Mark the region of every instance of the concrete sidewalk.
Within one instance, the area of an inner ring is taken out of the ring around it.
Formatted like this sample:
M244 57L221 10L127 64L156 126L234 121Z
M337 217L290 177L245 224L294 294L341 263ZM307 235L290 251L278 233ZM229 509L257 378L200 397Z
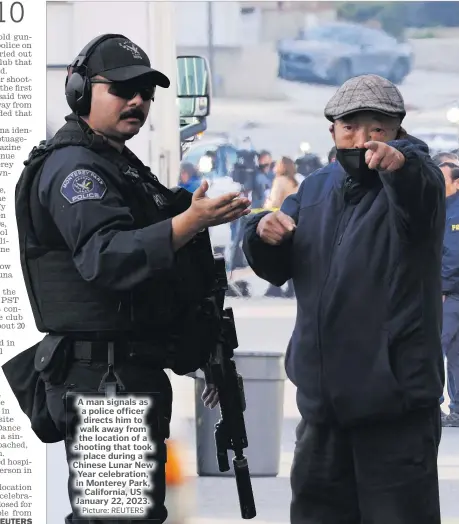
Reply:
M234 478L211 477L195 477L191 479L190 486L194 497L192 515L185 524L234 524L241 521L236 486ZM281 457L281 472L276 478L252 478L252 484L257 511L257 517L253 520L258 524L289 524L289 510L291 493L289 474L293 453L289 451L283 451ZM439 461L439 481L441 498L442 518L442 524L459 524L459 506L457 502L459 498L459 457L455 454L458 430L454 428L448 428L444 432ZM192 468L192 460L188 465Z
M192 518L187 520L187 524L212 524L216 523L221 524L241 524L241 519L222 519L216 518L206 519ZM256 516L254 520L257 524L288 524L288 520L281 521L279 520L276 521L272 520L259 520ZM459 524L459 519L442 519L442 524Z
M173 423L180 420L180 433L172 432L173 438L178 438L181 443L188 443L185 451L186 471L190 478L190 489L193 509L188 512L187 524L235 524L241 522L235 479L226 477L198 477L196 471L195 392L194 380L188 377L179 377L172 375L174 394ZM228 299L225 305L233 307L237 325L240 348L244 350L257 349L271 351L281 351L285 349L292 330L296 314L296 304L294 300L252 298L248 300L242 299ZM295 441L295 427L300 419L296 404L296 388L286 380L284 391L284 415L281 444L280 467L278 476L274 478L251 478L258 516L252 521L256 524L289 524L289 509L291 493L289 476ZM439 474L443 524L459 524L459 449L457 444L459 437L459 428L444 428L439 457ZM249 448L246 454L248 456L251 449L259 450L263 443L255 442L249 434ZM246 426L249 432L250 419L246 418ZM210 453L216 452L212 446ZM260 404L258 409L265 409Z
M241 519L224 519L214 518L206 519L192 518L187 520L187 524L216 524L214 523L223 524L241 524ZM287 524L290 522L287 520L282 521L278 520L277 521L271 520L259 520L256 516L254 520L257 524ZM459 519L442 519L442 524L459 524Z

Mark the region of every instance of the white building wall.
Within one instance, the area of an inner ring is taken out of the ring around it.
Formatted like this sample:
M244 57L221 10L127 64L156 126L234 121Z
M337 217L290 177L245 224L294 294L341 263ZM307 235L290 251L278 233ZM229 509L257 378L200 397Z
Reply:
M208 45L208 2L202 1L185 1L181 2L174 2L175 6L176 20L176 42L179 47L199 47ZM241 45L241 39L243 35L241 31L241 19L239 2L235 1L212 1L213 21L213 42L216 47L237 47Z
M129 147L168 185L177 181L180 158L179 150L178 113L176 102L176 71L175 56L176 12L174 2L140 2L127 1L123 2L47 2L47 111L49 124L54 131L63 124L63 117L70 112L65 99L64 87L66 74L65 66L71 62L88 42L97 36L106 33L120 33L131 39L148 53L153 66L165 73L171 80L171 87L167 89L158 88L155 102L151 105L150 118L138 135L129 142Z

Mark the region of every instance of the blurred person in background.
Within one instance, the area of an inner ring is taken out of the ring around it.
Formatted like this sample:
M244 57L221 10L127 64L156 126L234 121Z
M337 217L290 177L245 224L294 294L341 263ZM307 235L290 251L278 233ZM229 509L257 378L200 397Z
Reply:
M302 419L296 430L296 443L291 475L292 499L290 513L290 524L441 524L437 458L441 434L440 399L444 385L444 366L441 343L442 305L441 269L445 214L445 183L439 168L431 161L426 144L407 134L401 125L406 113L402 95L394 84L378 75L364 75L345 81L328 103L324 111L337 149L337 159L304 180L297 193L287 198L280 211L260 213L248 221L243 246L249 264L258 276L279 287L293 277L297 301L297 319L284 361L288 376L297 387L297 403Z
M270 152L266 150L261 150L258 154L251 147L251 143L246 142L247 149L242 151L242 160L238 159L233 176L234 181L239 181L246 190L246 195L251 199L251 210L261 210L271 189L274 177L272 156ZM230 255L227 261L227 267L229 271L242 267L246 267L247 265L242 249L242 242L246 220L243 219L235 221L230 224L231 232L231 242ZM245 281L238 281L238 286L245 286L244 289L248 289ZM256 169L252 169L252 159L257 159ZM250 169L243 169L248 165Z
M233 179L241 184L245 190L245 194L251 201L251 210L257 210L262 209L271 189L274 176L272 169L272 158L270 153L266 150L262 150L258 153L251 149L247 149L239 152L239 157L233 173ZM228 264L228 269L233 270L242 267L246 267L247 265L242 249L242 240L244 232L244 226L246 221L244 219L235 221L230 224L232 242Z
M260 150L259 155L259 167L260 173L265 175L266 179L269 181L269 186L270 188L274 179L275 175L273 170L274 164L271 153L267 150Z
M237 150L237 158L234 165L232 177L235 182L239 183L242 187L242 191L248 198L253 191L256 185L256 179L259 169L259 156L256 150L254 150L249 139L243 140L243 148Z
M297 173L295 164L291 158L284 156L275 164L274 171L275 176L269 196L264 205L265 209L280 208L285 199L289 196L297 192L299 184L296 177Z
M266 199L269 195L275 175L273 169L273 160L270 152L266 150L260 150L258 158L258 171L256 175L254 189L252 193L252 209L259 209L263 208Z
M458 167L459 163L459 159L458 155L452 152L439 152L432 158L436 165L439 167L443 174L445 179L447 197L455 193L455 187L457 183L456 181L452 179L451 173L452 169Z
M287 197L297 192L300 185L297 180L296 166L292 159L284 156L275 165L274 170L275 176L272 187L271 192L264 205L265 209L280 208ZM268 297L281 297L290 298L294 297L294 289L292 280L290 278L287 283L287 290L284 292L281 287L277 287L271 284L265 294Z
M329 164L336 161L336 154L337 150L336 146L333 146L330 150L328 156L328 162Z
M241 148L237 150L237 159L233 169L232 177L234 182L240 184L241 188L241 193L251 200L253 209L253 198L257 199L260 191L257 185L257 180L259 156L256 150L255 150L249 137L242 139ZM237 250L237 247L240 243L239 239L243 225L241 221L235 221L230 224L232 248Z
M183 188L192 193L199 187L201 183L201 179L197 170L193 164L188 162L181 163L178 187Z
M446 199L446 224L444 237L442 265L443 308L442 346L444 355L447 360L447 387L450 400L449 406L450 412L449 416L442 412L442 426L447 427L459 427L459 395L458 391L459 385L459 192L459 158L454 153L444 152L436 155L432 158L437 164L442 172L445 179ZM443 395L440 400L441 405L444 401Z
M310 143L305 142L300 145L303 155L299 157L295 160L296 169L297 173L297 179L300 184L304 178L322 167L322 163L319 157L315 154L310 151Z

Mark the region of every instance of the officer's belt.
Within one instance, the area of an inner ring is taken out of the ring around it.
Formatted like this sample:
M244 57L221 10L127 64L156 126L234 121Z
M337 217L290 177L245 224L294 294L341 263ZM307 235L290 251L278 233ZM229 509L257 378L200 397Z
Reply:
M163 346L159 348L152 342L114 341L114 360L119 363L129 361L133 363L137 361L148 363L150 365L157 365L160 369L167 365L165 356L167 352L167 346ZM108 346L109 342L103 341L73 341L73 356L74 360L80 360L96 362L108 362Z

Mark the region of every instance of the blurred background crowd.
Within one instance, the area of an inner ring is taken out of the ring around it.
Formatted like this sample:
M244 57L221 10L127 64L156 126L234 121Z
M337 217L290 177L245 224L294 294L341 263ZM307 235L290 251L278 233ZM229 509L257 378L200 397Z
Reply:
M380 74L400 86L408 113L404 123L408 133L422 140L428 145L432 156L442 152L457 152L459 145L459 98L457 92L459 65L453 57L459 55L459 2L274 2L232 2L234 17L230 15L228 2L223 15L218 4L208 7L208 33L198 51L208 57L213 70L214 102L207 130L185 146L178 181L179 185L193 192L204 176L210 183L209 197L233 190L240 190L252 199L252 212L278 208L289 194L296 192L303 178L334 159L333 143L322 110L338 86L352 76L369 73ZM248 296L294 297L291 284L280 290L261 282L248 268L241 249L243 223L213 228L211 235L215 250L225 254L232 284L229 294ZM226 26L218 21L226 18ZM229 40L236 35L237 43Z
M296 193L302 181L308 176L328 163L336 161L336 147L331 147L326 157L321 157L311 150L310 144L305 142L300 145L300 154L294 159L288 156L274 157L268 149L255 149L250 138L246 136L238 146L227 141L200 140L186 152L181 163L177 185L191 192L195 191L205 178L209 183L209 196L221 195L229 191L239 191L252 201L251 214L266 210L278 210L289 195ZM226 256L227 268L232 277L228 296L251 297L251 286L240 270L245 270L245 276L250 270L242 250L242 242L245 222L248 218L244 217L238 221L213 228L211 232L214 249ZM428 136L417 136L427 142L431 155L445 176L445 180L455 186L459 178L458 142L457 138L449 142L437 140L432 143ZM269 285L263 294L267 297L286 298L295 298L293 286L289 280L284 289Z
M278 210L289 195L296 193L303 179L327 163L335 161L336 148L333 146L325 159L310 151L309 143L300 144L301 154L295 159L285 155L275 159L268 149L255 149L249 137L245 137L239 148L227 142L221 143L204 142L186 152L181 165L178 186L193 192L198 188L205 177L211 187L209 193L215 196L230 190L238 190L252 201L251 212L256 213L263 210ZM248 266L242 251L242 241L245 218L228 225L218 226L230 231L229 239L212 231L214 249L226 255L228 271L232 272L237 269L242 269ZM294 298L293 285L289 281L285 290L270 285L264 296ZM250 289L245 279L233 281L229 295L250 297ZM203 147L208 149L200 156Z
M286 196L296 191L303 178L333 159L332 140L322 110L338 86L352 76L369 73L384 76L400 86L407 110L404 126L409 133L427 143L432 155L445 151L456 151L459 146L459 61L459 2L419 2L245 1L219 2L191 1L175 3L174 19L177 54L206 56L210 64L212 79L212 110L204 132L185 143L179 171L177 162L170 164L170 155L166 148L161 154L161 166L151 165L168 173L168 179L194 192L204 176L210 183L209 197L240 189L251 198L253 211L279 208ZM240 248L241 224L213 227L211 234L215 251L224 253L233 279L232 293L248 296L292 296L291 289L276 290L269 288L248 269ZM66 102L58 103L57 91L61 93L61 66L51 51L48 60L48 136L52 135L60 125ZM150 132L144 130L130 145L138 156L148 162L153 148L161 148L152 126ZM60 8L55 7L55 21L62 18ZM74 47L76 32L68 42L70 50Z

